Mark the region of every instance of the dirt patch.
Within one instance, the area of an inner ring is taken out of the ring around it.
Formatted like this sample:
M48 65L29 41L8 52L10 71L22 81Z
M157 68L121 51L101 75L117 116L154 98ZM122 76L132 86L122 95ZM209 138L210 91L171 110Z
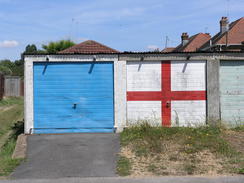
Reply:
M0 112L4 112L9 110L15 107L15 105L11 105L13 106L3 106L5 107L1 106L3 107L0 106Z
M188 128L178 127L174 128L152 127L147 124L142 125L129 128L125 130L121 133L121 151L120 156L129 160L130 168L129 172L131 177L152 176L160 176L164 175L173 176L198 175L209 176L243 174L244 169L244 152L243 154L244 146L244 135L243 131L228 130L217 127L213 127L209 126L196 128Z
M225 139L229 142L231 146L237 150L239 152L244 153L244 131L236 131L228 130L230 131L226 131L225 135L222 137Z
M162 154L143 156L137 156L133 151L132 153L131 148L127 147L122 147L120 155L125 157L129 159L132 165L131 170L131 177L152 176L171 175L175 176L188 175L204 175L213 176L220 175L226 173L223 166L224 162L222 159L217 157L212 153L206 150L192 155L187 154L169 150L168 152L160 153Z

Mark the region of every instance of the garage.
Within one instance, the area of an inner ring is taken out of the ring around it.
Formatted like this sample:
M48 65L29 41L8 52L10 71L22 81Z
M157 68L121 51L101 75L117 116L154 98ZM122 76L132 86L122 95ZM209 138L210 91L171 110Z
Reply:
M206 92L205 69L206 61L202 60L192 61L183 60L179 61L173 60L171 61L152 61L136 62L132 61L127 63L127 117L129 125L144 121L148 121L150 124L158 126L197 126L205 124L206 120Z
M33 105L34 111L33 118L33 133L68 133L91 132L114 132L114 95L113 72L113 62L37 62L33 62L33 99L34 97Z
M220 66L220 102L221 120L227 123L232 126L234 125L235 126L239 124L244 121L244 87L243 83L244 73L244 61L221 61Z

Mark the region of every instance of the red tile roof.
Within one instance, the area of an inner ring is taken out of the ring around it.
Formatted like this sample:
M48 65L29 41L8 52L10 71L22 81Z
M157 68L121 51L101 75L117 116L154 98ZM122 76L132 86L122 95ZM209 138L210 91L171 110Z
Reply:
M229 31L222 34L220 33L222 32L217 33L211 40L212 40L212 45L221 45L226 44L226 43L231 45L232 44L241 44L244 40L244 17L241 18L233 22L229 25ZM210 44L209 42L205 44L201 47L204 49L204 48L209 46Z
M244 40L244 17L241 18L235 21L230 24L230 28L228 32L228 44L241 44ZM226 32L220 36L220 37L215 40L215 44L226 44L226 40L227 32Z
M167 47L169 48L165 48L161 51L167 53L167 52L171 52L176 48L174 47Z
M107 53L118 53L120 52L116 50L102 44L92 40L88 40L73 46L64 50L59 52L60 53L75 54L73 53L88 54Z
M189 38L189 42L185 45L184 46L181 44L176 47L173 51L174 52L194 52L198 50L201 46L211 39L211 36L209 34L205 33L200 33L195 35L194 35Z

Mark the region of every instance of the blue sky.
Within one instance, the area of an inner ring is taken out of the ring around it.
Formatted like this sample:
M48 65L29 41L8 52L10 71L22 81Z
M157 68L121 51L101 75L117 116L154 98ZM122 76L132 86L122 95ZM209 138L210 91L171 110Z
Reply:
M39 48L50 41L56 41L62 39L71 39L78 43L88 39L95 40L121 51L146 51L157 47L161 49L165 47L165 37L168 36L170 40L167 46L175 46L180 43L180 37L182 32L187 32L191 35L201 32L209 32L212 36L219 31L219 21L221 17L229 15L230 22L244 16L244 0L145 0L0 0L0 59L19 59L21 53L27 44L36 44Z

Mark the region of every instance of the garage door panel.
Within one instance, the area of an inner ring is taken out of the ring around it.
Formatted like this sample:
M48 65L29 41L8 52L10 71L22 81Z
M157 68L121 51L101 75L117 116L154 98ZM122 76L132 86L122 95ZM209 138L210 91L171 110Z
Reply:
M244 121L244 83L243 85L244 79L243 81L244 75L244 61L223 61L221 62L220 71L220 93L221 115L221 119L231 125L235 125L240 123Z
M111 124L109 123L104 122L104 120L110 121L109 117L105 118L102 120L97 119L83 118L85 120L80 120L78 122L77 117L78 116L74 116L64 115L59 117L41 118L36 121L37 122L44 124L34 129L42 129L40 128L47 129L58 129L63 128L70 129L75 128L79 129L84 128L94 128L92 129L99 128L110 128L111 130ZM59 124L57 121L54 120L59 120ZM65 118L65 119L62 118L66 117ZM76 119L74 119L75 117ZM89 124L91 125L88 125Z
M34 103L34 123L35 133L60 133L64 131L68 133L73 133L74 131L81 132L104 132L108 132L108 128L112 133L114 124L113 107L113 64L110 62L93 64L89 63L38 63L34 64L34 94L35 98Z
M34 128L33 133L40 134L46 134L61 133L59 134L66 133L102 133L100 132L107 133L111 133L111 129L109 128L83 128L79 129L75 128L74 129L70 128L72 129L35 129Z

